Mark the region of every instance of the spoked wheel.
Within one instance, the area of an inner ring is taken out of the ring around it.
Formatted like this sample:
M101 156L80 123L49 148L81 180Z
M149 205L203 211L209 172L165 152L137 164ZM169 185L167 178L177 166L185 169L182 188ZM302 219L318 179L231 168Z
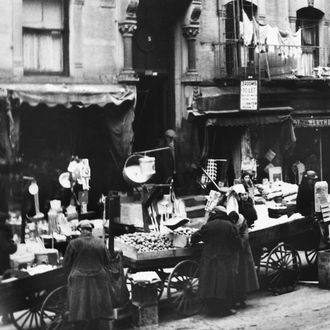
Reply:
M197 313L201 310L202 306L201 300L200 300L198 295L199 273L199 264L194 261L189 260L178 263L172 271L168 279L167 292L168 299L173 309L182 315L187 316L193 315Z
M68 310L67 299L67 286L61 286L50 293L44 301L41 308L40 313L40 321L42 329L53 330L60 330L73 329L72 323L69 323L67 319Z
M294 248L289 245L282 243L280 243L270 252L267 260L266 271L266 277L267 285L268 289L278 294L289 292L293 290L297 284L300 274L301 266L301 262L300 257L298 253Z
M309 266L311 266L317 262L317 255L318 249L315 248L315 249L307 251L305 251L305 257L307 262Z
M25 297L26 303L29 309L21 311L14 312L10 314L11 319L16 328L20 330L31 329L40 329L40 319L39 321L40 313L40 309L41 305L47 294L47 292L43 290L43 291L33 293Z

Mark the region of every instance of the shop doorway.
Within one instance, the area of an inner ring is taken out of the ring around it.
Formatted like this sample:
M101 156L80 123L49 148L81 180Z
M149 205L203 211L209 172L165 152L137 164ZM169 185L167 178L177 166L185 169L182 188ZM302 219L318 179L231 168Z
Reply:
M305 166L306 170L312 169L316 171L321 178L325 179L324 175L325 173L324 171L326 167L326 159L322 160L322 156L329 158L325 151L325 145L329 146L329 142L325 143L322 147L322 140L324 143L326 139L322 138L323 133L323 129L319 128L295 128L296 140L296 145L294 151L294 161L301 161ZM330 178L329 173L327 173L326 177Z
M156 77L142 76L137 86L137 103L135 111L135 119L133 124L134 138L133 150L136 151L153 148L157 145L157 141L161 138L164 131L172 125L174 113L169 110L169 94L168 81L167 77Z

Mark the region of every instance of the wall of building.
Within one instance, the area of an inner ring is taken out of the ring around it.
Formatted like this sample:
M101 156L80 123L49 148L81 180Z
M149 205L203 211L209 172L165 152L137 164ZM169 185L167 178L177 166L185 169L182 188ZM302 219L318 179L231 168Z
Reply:
M23 19L22 14L23 4L23 0L2 0L0 3L0 11L2 14L0 25L0 42L1 46L0 53L0 82L4 83L12 81L19 82L58 82L81 83L116 83L116 77L120 72L123 67L123 50L122 37L118 29L118 23L125 19L125 13L129 0L70 0L69 11L69 65L70 73L69 77L53 76L43 76L39 75L27 76L23 74L23 51L22 28Z

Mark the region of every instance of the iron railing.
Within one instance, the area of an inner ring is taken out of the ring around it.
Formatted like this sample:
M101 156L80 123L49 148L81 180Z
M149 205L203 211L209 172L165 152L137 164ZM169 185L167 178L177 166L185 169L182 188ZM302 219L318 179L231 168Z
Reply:
M314 79L323 78L330 78L330 49L325 47L313 46L289 46L269 45L245 46L242 42L228 40L224 43L214 45L215 67L215 78L239 78L248 75L260 75L261 78L276 79L309 78Z

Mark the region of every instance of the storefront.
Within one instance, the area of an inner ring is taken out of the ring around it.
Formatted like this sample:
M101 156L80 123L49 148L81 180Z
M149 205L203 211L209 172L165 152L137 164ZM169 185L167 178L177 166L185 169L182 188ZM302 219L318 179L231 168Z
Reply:
M91 209L97 205L99 198L110 190L119 190L124 183L121 176L122 164L130 153L133 136L132 124L134 119L134 110L136 98L136 91L134 87L115 85L16 84L0 86L2 97L2 113L7 113L8 125L6 130L2 132L2 138L1 142L5 149L11 164L16 164L16 174L12 175L11 196L14 200L20 192L21 180L23 175L36 177L40 186L40 207L44 208L44 202L54 198L57 192L59 174L66 171L72 155L76 155L81 158L88 158L91 166L91 187L89 199Z
M247 170L255 172L256 181L261 181L265 177L269 177L268 167L280 167L285 168L289 152L293 146L295 141L295 136L292 123L291 113L293 110L290 106L268 107L262 107L257 110L238 110L237 105L238 95L232 94L225 94L218 88L214 87L210 87L207 91L211 90L210 94L205 93L205 87L203 90L203 95L197 99L196 103L197 109L191 112L194 118L195 122L203 123L204 127L203 152L204 157L214 159L223 159L227 160L226 174L226 185L232 185L235 179L240 178L242 170ZM214 93L220 91L220 95Z
M329 152L330 144L330 122L329 111L325 110L320 111L313 111L313 115L304 113L301 111L294 116L293 122L297 139L293 152L293 156L296 161L301 161L307 170L312 169L316 171L319 175L321 180L330 181L330 157Z

